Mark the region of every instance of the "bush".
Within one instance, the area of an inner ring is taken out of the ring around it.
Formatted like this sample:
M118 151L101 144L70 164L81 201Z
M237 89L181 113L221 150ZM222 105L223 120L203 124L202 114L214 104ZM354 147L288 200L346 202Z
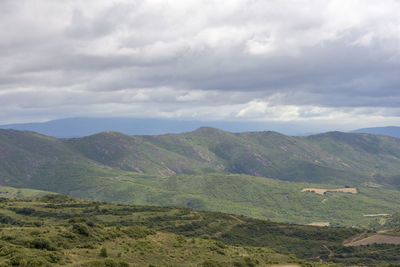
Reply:
M130 265L126 262L122 261L117 263L117 262L111 259L106 259L103 261L94 261L83 264L82 265L82 266L87 267L127 267Z
M207 260L203 262L201 266L206 267L221 267L224 266L220 263L216 261L212 260Z
M73 225L73 231L79 234L83 235L88 236L90 235L90 231L87 225L86 225L82 223L76 223L74 224Z
M252 259L248 257L245 257L240 260L235 262L234 261L234 266L239 267L253 267L258 265L259 264L258 260Z
M107 247L106 249L106 247L102 247L100 250L100 252L99 256L104 257L108 257Z
M21 208L13 210L15 211L15 213L23 215L30 215L35 212L35 209L31 208L30 208L24 207L26 208Z
M42 249L51 250L49 251L55 250L55 248L48 239L40 237L37 237L31 241L31 247L38 249Z
M146 237L146 236L155 234L157 232L154 230L144 226L131 226L133 227L128 227L123 230L123 232L129 236L129 237L137 239Z

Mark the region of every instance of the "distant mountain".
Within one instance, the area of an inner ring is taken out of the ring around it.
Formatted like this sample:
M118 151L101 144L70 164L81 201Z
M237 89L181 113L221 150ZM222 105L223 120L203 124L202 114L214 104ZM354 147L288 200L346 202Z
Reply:
M34 123L28 123L0 125L0 129L12 129L26 131L32 131L46 135L59 138L67 138L87 136L106 131L113 131L133 135L154 135L170 133L178 133L189 132L201 127L206 126L214 127L228 131L235 132L273 130L292 135L307 135L303 133L313 131L308 128L305 128L298 125L292 125L287 123L271 122L266 123L258 122L241 122L219 121L211 121L185 120L163 119L119 118L65 118L46 122Z
M351 132L356 133L366 133L384 135L391 136L393 137L400 138L400 127L398 126L388 126L386 127L378 127L366 128L358 129Z

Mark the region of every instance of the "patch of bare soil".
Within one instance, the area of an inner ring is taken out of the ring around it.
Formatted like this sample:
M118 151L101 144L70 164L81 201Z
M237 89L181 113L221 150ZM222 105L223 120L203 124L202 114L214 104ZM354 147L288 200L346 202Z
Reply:
M313 222L309 224L306 225L315 226L330 226L330 222Z
M367 217L372 217L387 216L391 216L391 214L383 213L379 214L365 214L362 216Z
M382 234L376 234L366 238L349 243L345 244L345 246L356 246L372 244L376 243L377 244L400 244L400 236L394 236Z
M305 188L300 191L302 192L312 192L320 195L324 195L327 192L342 192L346 193L357 194L358 192L356 188L347 188L331 189L327 189L309 188Z

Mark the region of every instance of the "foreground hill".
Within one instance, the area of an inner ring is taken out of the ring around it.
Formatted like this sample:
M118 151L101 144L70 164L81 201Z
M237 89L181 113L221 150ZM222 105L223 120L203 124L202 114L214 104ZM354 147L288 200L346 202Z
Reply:
M0 213L1 223L0 242L1 248L0 263L4 265L35 266L44 266L54 264L72 266L162 266L166 265L181 266L264 266L274 264L294 264L306 266L352 265L371 265L400 264L400 257L398 251L400 247L395 245L344 246L344 242L356 236L374 233L355 229L304 226L278 223L219 213L195 211L187 208L132 206L85 201L58 195L50 195L31 200L11 200L3 199L0 203Z
M281 221L303 223L328 222L332 225L366 225L371 221L363 214L396 212L400 203L399 185L400 159L400 139L364 134L348 134L335 132L307 137L289 137L273 132L261 132L234 134L211 128L201 128L193 132L183 134L154 136L130 136L113 132L107 132L83 138L57 139L33 133L10 130L0 130L0 183L4 185L37 189L67 194L87 199L95 199L130 204L180 205L199 209L230 212L260 218L269 218ZM347 186L357 188L357 195L329 191L325 196L301 191L305 188L338 188Z

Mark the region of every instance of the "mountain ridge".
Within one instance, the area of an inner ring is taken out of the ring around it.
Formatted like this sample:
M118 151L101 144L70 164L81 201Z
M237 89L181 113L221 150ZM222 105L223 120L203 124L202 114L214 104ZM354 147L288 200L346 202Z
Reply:
M0 125L0 128L6 129L27 130L37 132L42 134L59 138L69 138L89 136L104 131L117 131L132 135L155 135L171 133L180 133L193 131L198 128L204 126L209 126L223 129L230 132L257 131L261 131L265 129L272 129L292 135L301 135L311 130L299 124L294 123L266 122L230 121L225 121L213 120L209 121L193 120L167 119L146 118L100 117L78 117L74 118L68 118L52 120L44 122L20 123Z
M61 193L83 198L129 204L175 205L201 209L234 213L260 218L271 218L278 221L305 223L328 221L333 225L367 225L369 220L362 214L393 213L400 203L400 176L396 175L400 167L399 161L400 139L364 134L330 133L309 137L293 137L270 131L239 133L233 133L206 127L182 134L168 134L156 136L132 136L111 131L80 138L58 139L31 132L10 130L0 130L0 185L34 189ZM324 196L300 191L304 188L340 188L345 186L357 187L359 194L329 193Z
M96 165L101 165L115 169L155 175L191 174L205 172L225 172L304 182L345 183L356 184L362 182L374 181L373 176L388 177L396 176L400 171L400 139L380 135L331 132L304 137L291 137L273 131L232 133L209 127L203 127L193 131L180 134L168 134L152 136L133 136L113 131L104 132L81 138L58 139L32 132L11 130L0 130L0 142L2 146L4 161L1 170L5 171L4 164L14 157L27 162L18 164L33 167L47 161L52 162L58 161ZM13 171L8 168L8 173ZM319 175L324 175L323 180Z
M398 126L387 126L383 127L373 127L357 129L350 132L357 133L368 133L375 134L386 135L398 138L400 138L400 127Z

